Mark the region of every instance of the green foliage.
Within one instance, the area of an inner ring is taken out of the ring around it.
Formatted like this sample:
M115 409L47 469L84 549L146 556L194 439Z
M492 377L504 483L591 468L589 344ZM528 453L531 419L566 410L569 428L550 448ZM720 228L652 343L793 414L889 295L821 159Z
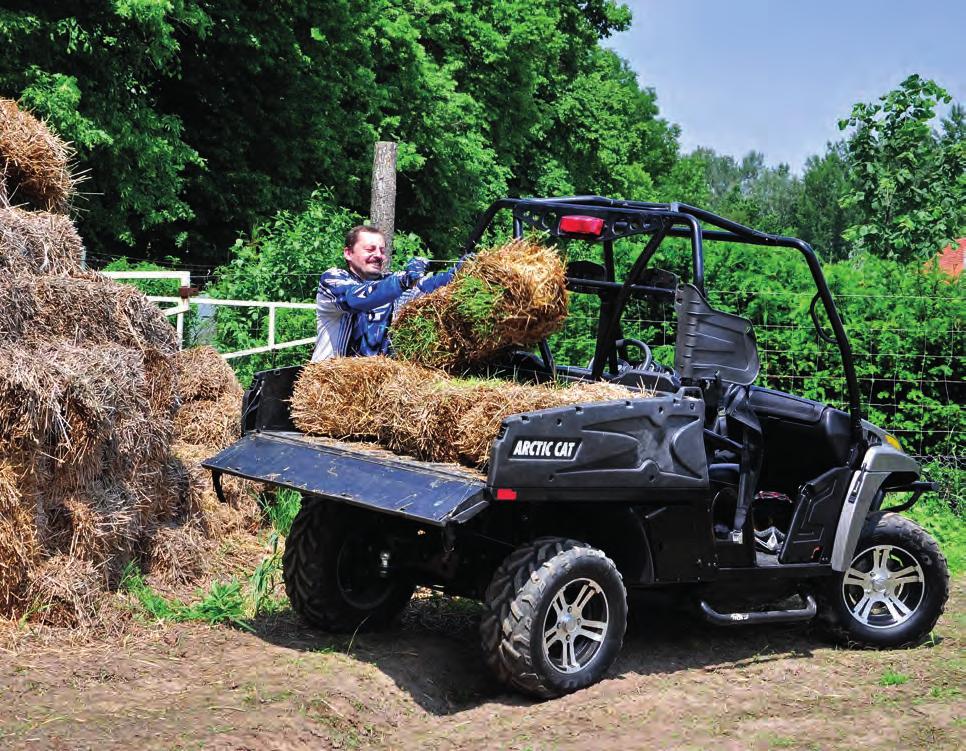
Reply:
M138 288L146 295L155 296L178 296L180 282L176 279L118 279L119 283L129 284ZM110 272L137 272L170 271L172 268L145 261L130 261L127 257L122 257L113 261L100 270ZM179 259L168 257L168 261L173 264L177 264Z
M890 667L885 670L879 680L879 685L884 686L893 686L905 684L909 680L909 676L898 672Z
M301 494L297 491L286 488L278 488L275 492L271 502L266 505L266 516L273 529L282 537L286 537L290 531L291 526L301 507Z
M944 245L966 231L966 141L954 122L942 136L931 129L937 104L952 102L949 93L933 81L912 74L897 88L880 97L877 103L860 103L855 105L849 118L839 122L840 129L854 128L847 142L852 187L842 200L843 207L857 209L861 217L843 233L856 251L864 250L879 256L907 261L934 257Z
M228 582L214 582L207 592L197 591L199 601L189 605L175 598L165 598L153 590L144 580L143 575L130 563L124 572L121 588L135 598L145 613L155 620L182 622L187 621L197 621L213 624L224 623L247 630L252 630L246 620L246 605L240 582L234 578Z
M613 0L516 0L497 4L475 0L333 0L326 2L239 3L232 0L111 0L50 2L26 0L0 12L0 95L20 97L77 147L79 165L90 173L82 201L81 229L93 254L121 254L131 245L156 258L176 248L196 263L221 261L234 238L281 210L294 210L318 185L329 186L334 202L361 213L368 204L373 141L385 138L399 143L399 225L423 236L440 255L453 253L477 213L491 200L512 192L591 190L637 195L674 163L677 131L658 119L654 92L640 87L632 71L598 42L630 24L629 10Z
M490 284L476 277L468 276L461 278L452 285L452 299L456 304L459 314L469 323L470 329L476 338L482 340L491 335L494 329L493 315L497 304L505 292L505 288L498 285Z
M435 350L439 342L437 331L434 321L426 317L420 316L411 316L393 328L392 342L394 351L401 359L414 362L420 361L422 355Z

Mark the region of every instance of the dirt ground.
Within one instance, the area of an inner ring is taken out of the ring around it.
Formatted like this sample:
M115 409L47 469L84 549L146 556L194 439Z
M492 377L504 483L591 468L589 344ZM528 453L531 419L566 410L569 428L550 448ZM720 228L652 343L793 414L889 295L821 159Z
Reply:
M255 633L197 625L140 628L125 637L43 647L26 640L0 654L0 747L23 749L152 749L501 748L818 749L849 748L962 749L966 744L966 580L959 576L933 642L914 650L877 653L837 649L804 627L780 626L722 630L652 603L640 605L622 653L607 679L592 688L555 701L533 702L503 690L489 678L479 657L474 608L460 601L429 597L413 602L400 625L389 632L337 639L302 629L289 610L255 623Z

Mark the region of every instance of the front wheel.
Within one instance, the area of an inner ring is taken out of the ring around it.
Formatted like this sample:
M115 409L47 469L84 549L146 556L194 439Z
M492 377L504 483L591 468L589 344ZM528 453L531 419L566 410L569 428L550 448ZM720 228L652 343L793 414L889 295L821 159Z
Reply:
M842 642L872 648L887 648L915 646L928 636L942 613L948 596L948 571L946 561L935 540L911 520L897 514L888 513L870 517L863 528L854 556L847 570L832 580L825 594L825 617L834 635Z
M485 659L498 678L513 688L541 698L559 696L598 682L614 661L621 648L627 620L626 592L620 574L613 563L603 552L578 541L559 538L541 538L511 554L497 570L486 593L486 610L480 624Z
M414 590L414 584L387 566L389 550L375 524L367 524L364 517L357 515L352 523L342 509L304 496L303 506L293 523L286 541L283 559L283 575L286 592L294 609L311 626L334 632L351 632L357 629L371 630L386 625L406 606Z

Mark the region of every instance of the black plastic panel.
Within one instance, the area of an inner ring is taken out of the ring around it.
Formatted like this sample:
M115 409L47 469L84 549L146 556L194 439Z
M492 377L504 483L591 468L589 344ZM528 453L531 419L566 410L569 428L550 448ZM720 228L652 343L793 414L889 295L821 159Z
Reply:
M703 442L704 401L677 394L556 408L512 416L504 420L502 434L493 443L488 483L492 486L517 489L521 499L538 500L582 497L588 499L615 500L623 496L643 497L648 490L668 492L699 489L708 487L707 463ZM584 494L573 494L574 490L589 491Z
M382 512L436 525L466 521L489 504L483 481L440 466L386 456L369 454L360 448L344 448L294 434L250 433L203 464L207 469L287 487Z
M803 488L794 511L788 534L779 557L781 564L811 562L826 563L830 560L840 513L851 476L851 471L844 466L826 473Z
M675 353L675 368L685 380L714 379L717 374L724 381L741 385L750 385L757 377L760 368L755 337L751 322L747 319L712 308L694 285L684 284L679 286L675 300L675 311L678 318Z

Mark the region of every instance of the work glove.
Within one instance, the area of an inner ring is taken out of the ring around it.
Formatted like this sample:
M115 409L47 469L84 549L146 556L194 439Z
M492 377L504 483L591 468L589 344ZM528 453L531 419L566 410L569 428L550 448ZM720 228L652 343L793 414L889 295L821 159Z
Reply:
M422 277L426 275L428 264L428 259L416 256L410 259L404 268L403 275L403 287L409 289L419 281Z
M455 271L459 271L464 264L465 263L474 259L475 259L476 255L475 253L467 253L459 258L455 266Z

